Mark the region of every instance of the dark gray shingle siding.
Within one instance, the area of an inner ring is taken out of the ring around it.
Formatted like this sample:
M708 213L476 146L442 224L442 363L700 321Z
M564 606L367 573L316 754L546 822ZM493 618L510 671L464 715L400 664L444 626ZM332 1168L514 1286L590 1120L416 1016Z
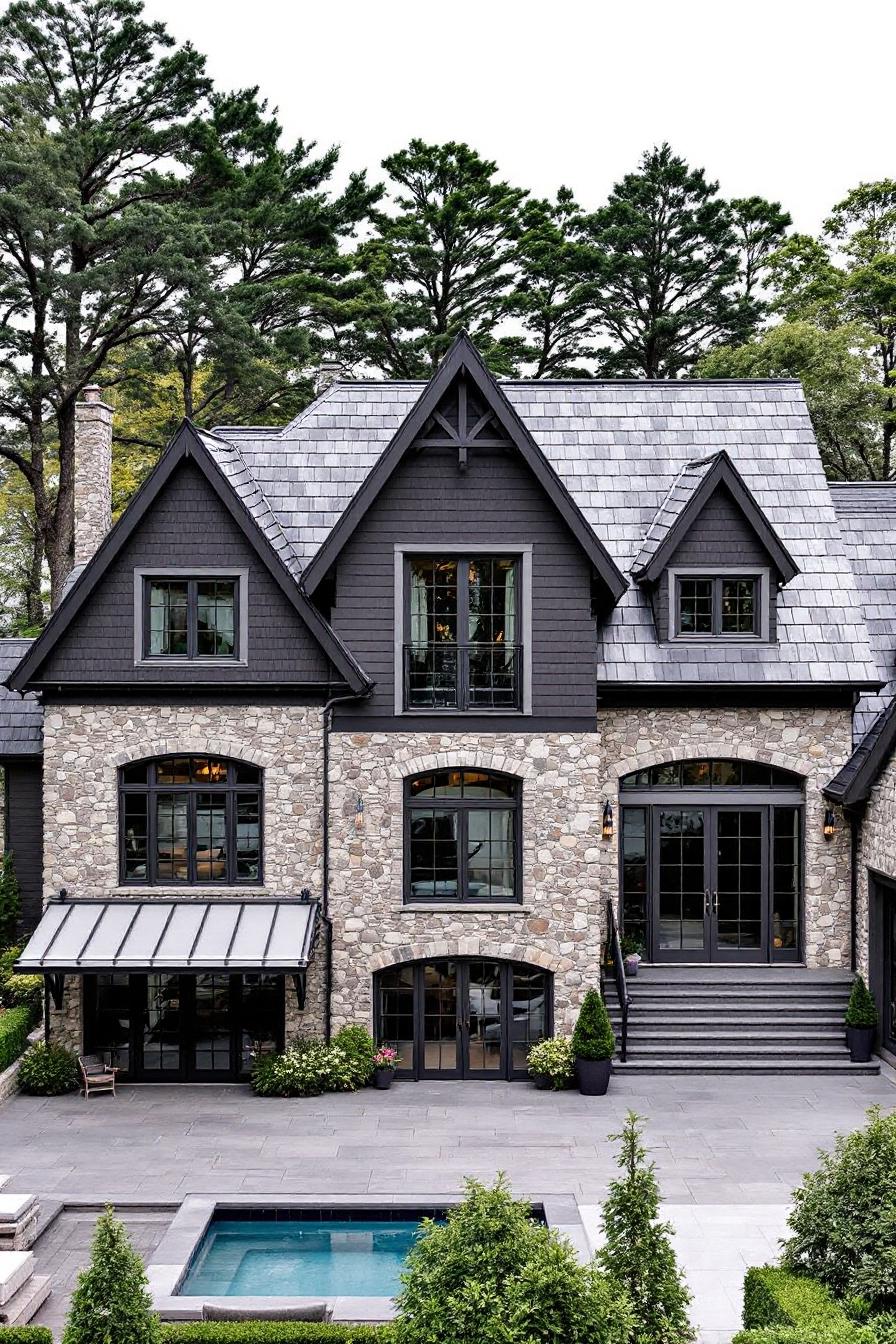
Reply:
M0 757L35 757L41 755L43 744L43 709L38 700L32 695L23 696L0 685ZM0 683L4 681L23 657L32 644L32 639L0 639Z

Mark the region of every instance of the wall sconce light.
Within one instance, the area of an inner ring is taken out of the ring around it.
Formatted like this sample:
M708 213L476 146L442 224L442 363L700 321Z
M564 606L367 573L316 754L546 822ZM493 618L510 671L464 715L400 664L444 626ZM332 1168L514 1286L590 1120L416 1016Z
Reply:
M830 807L825 811L823 823L823 834L826 840L830 839L835 835L836 829L836 821L834 812Z
M364 823L364 804L360 795L357 800L355 812L354 823L356 832L362 832Z
M606 800L603 808L602 831L602 837L605 839L612 839L614 832L614 826L613 811L610 801Z

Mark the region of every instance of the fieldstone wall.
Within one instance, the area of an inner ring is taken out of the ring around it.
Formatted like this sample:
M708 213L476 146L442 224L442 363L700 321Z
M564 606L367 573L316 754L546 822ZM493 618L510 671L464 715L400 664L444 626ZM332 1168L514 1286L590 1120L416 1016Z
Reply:
M869 869L896 882L896 756L891 758L872 790L861 825L861 834L857 864L857 967L867 980L869 973Z
M74 898L134 898L135 888L118 885L118 768L130 762L172 752L222 755L253 763L265 771L263 816L264 884L260 887L154 887L140 890L142 898L230 896L296 896L304 886L319 896L322 883L321 848L322 758L320 709L303 706L212 706L206 709L191 705L58 705L48 707L45 717L44 776L44 899L65 887ZM321 1030L323 995L322 949L319 953L308 978L306 1013L298 1013L291 979L287 981L287 1032ZM80 1048L80 998L78 981L67 980L63 1014L51 1016L51 1027L73 1047Z
M83 399L75 405L74 481L74 563L81 566L91 559L111 526L112 501L111 486L113 409L101 400L100 388L88 385L83 391Z
M378 970L406 960L453 955L493 957L531 962L554 972L556 1030L569 1029L587 986L597 984L606 898L618 896L618 834L608 842L601 838L602 807L607 797L618 811L618 777L643 766L680 758L714 756L761 760L801 774L806 778L805 891L805 947L808 964L817 968L850 965L849 838L842 823L830 842L821 835L825 804L819 789L848 757L852 738L849 710L633 709L603 711L594 734L335 733L331 745L331 912L334 923L333 1025L372 1021L372 975ZM428 769L451 767L495 768L522 778L522 906L405 907L402 902L403 778ZM358 798L364 804L360 831L356 827Z

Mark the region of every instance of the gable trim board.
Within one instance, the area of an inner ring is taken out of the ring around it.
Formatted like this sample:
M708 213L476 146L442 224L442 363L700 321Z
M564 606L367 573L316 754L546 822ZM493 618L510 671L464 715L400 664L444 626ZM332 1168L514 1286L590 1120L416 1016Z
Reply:
M280 554L274 550L257 521L214 460L204 440L210 436L199 433L189 420L184 421L149 477L89 562L83 569L43 631L8 678L6 684L17 691L39 682L38 674L45 661L63 636L174 474L187 459L195 464L239 527L261 561L346 684L357 696L367 693L371 686L369 679L298 584Z
M896 697L878 715L843 767L822 790L827 799L845 808L860 806L867 801L875 784L888 763L896 745Z
M651 525L641 551L632 566L632 576L638 583L655 583L707 503L719 488L725 487L768 553L784 585L799 573L797 565L781 541L726 452L722 450L711 457L689 463L671 488ZM699 478L665 529L659 521L668 508L677 488L688 473L699 474ZM650 534L656 526L659 534L652 540Z
M466 333L461 333L391 441L363 482L304 571L301 582L307 593L314 593L331 569L360 522L420 434L456 377L467 375L560 514L607 590L615 606L627 588L627 581L593 531L570 494L484 364Z

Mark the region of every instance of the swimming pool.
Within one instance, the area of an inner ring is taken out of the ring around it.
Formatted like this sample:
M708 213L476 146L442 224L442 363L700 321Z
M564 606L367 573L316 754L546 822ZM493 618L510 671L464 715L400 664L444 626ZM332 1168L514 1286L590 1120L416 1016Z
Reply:
M374 1213L367 1211L271 1211L253 1210L250 1218L231 1211L216 1213L195 1251L177 1296L209 1298L224 1297L330 1298L341 1296L392 1298L400 1288L400 1276L408 1254L418 1236L423 1216L444 1217L443 1209Z

